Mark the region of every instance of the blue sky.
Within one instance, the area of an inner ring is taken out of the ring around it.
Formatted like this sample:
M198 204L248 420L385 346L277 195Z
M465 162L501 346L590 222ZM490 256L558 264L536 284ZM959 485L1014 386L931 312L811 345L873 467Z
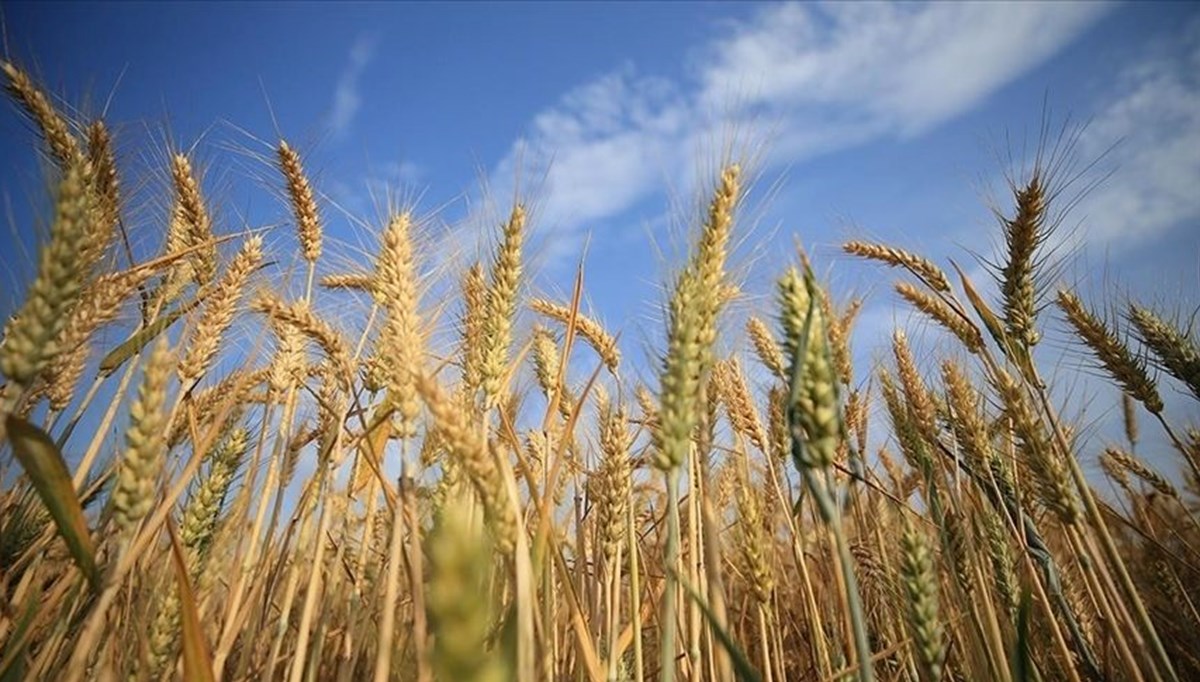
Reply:
M1194 310L1200 269L1200 13L1195 4L988 3L931 5L687 3L357 4L8 3L2 6L7 54L42 77L51 90L92 113L104 107L120 132L127 166L161 175L164 140L195 149L209 170L205 183L230 231L285 219L276 180L262 159L281 134L303 150L336 240L333 270L371 243L370 232L345 214L378 224L381 192L420 198L418 209L435 212L428 236L440 257L472 256L511 198L516 178L535 204L533 291L555 293L569 289L574 265L586 250L588 305L641 357L658 333L659 287L675 263L698 206L697 180L708 183L726 145L751 155L757 182L746 205L743 242L733 257L749 293L767 296L798 235L841 291L870 295L857 338L864 364L892 326L909 318L896 310L887 275L839 256L836 246L849 237L878 239L971 264L966 248L989 254L998 233L987 200L1001 190L1008 157L1034 144L1047 103L1052 122L1087 121L1078 146L1082 163L1101 159L1086 180L1111 175L1079 202L1067 222L1083 226L1069 245L1078 256L1063 276L1090 294L1105 280L1149 301ZM27 125L11 112L0 117L0 189L6 202L0 308L7 309L32 271L13 239L31 245L44 183L38 174ZM156 244L163 220L151 207L136 213L140 240ZM271 238L284 247L291 237L279 229Z

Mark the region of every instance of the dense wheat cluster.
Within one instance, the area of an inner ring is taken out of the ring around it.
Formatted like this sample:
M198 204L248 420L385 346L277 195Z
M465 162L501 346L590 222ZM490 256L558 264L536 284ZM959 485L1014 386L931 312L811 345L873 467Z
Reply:
M1200 351L1193 331L1136 300L1091 301L1042 276L1057 194L1047 158L1015 182L992 270L1000 286L981 288L966 275L893 245L850 241L845 255L890 266L902 304L945 335L935 351L894 332L891 355L872 368L853 367L850 341L861 301L833 292L804 252L779 273L773 291L743 292L727 261L741 233L749 175L731 160L710 181L705 207L692 218L691 250L670 281L654 369L633 372L621 332L582 312L583 279L561 300L534 295L526 249L535 214L512 204L489 237L490 253L459 271L432 268L424 220L401 208L380 222L369 262L331 264L339 242L327 233L321 185L306 174L303 151L283 140L263 153L289 224L258 231L223 222L190 151L166 154L162 225L128 247L126 177L109 123L70 116L18 66L4 63L8 94L33 131L51 173L53 206L32 279L5 326L0 354L0 679L391 680L1073 680L1200 679L1199 430L1167 418L1162 394L1200 397ZM1071 336L1076 352L1123 391L1123 441L1083 449L1033 350L1051 326ZM1141 453L1144 429L1163 430L1170 452ZM272 253L272 231L290 231L299 253ZM729 323L732 302L762 301L742 325Z

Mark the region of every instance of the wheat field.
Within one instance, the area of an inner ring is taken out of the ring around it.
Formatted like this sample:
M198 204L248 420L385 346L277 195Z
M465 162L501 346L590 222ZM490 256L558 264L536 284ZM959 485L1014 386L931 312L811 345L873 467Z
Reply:
M1171 315L1119 294L1091 301L1045 275L1062 192L1053 144L1012 185L991 257L994 288L896 245L851 240L844 257L873 261L901 303L951 342L927 349L896 330L888 359L856 368L850 345L862 300L831 291L822 265L799 249L771 291L745 292L728 261L742 230L750 172L732 157L709 180L704 210L691 217L687 259L665 277L662 331L647 382L631 379L628 339L587 313L583 277L560 299L532 295L526 237L536 227L526 204L509 205L478 260L459 269L434 267L424 217L401 205L380 221L364 258L331 261L322 195L306 172L302 148L278 140L261 170L289 207L298 253L272 253L271 230L244 228L218 218L193 150L173 150L163 158L165 223L128 247L129 188L144 185L118 163L110 123L72 114L17 65L5 62L6 91L51 172L36 274L5 325L0 355L0 680L677 680L1200 680L1200 430L1166 415L1164 391L1200 401L1200 347L1194 330ZM1069 333L1073 350L1125 396L1113 415L1125 437L1096 451L1082 447L1035 348L1052 325ZM1152 429L1170 448L1149 458L1138 446ZM743 324L728 325L730 306L757 302Z

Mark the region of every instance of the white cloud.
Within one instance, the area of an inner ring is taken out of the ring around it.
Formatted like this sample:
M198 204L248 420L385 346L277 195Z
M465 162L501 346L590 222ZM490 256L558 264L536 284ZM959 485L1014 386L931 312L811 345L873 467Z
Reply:
M686 84L640 75L630 66L574 89L533 119L529 134L518 141L491 175L493 189L509 189L514 178L546 175L540 193L543 223L563 234L619 214L663 190L676 178L663 175L679 168L695 168L696 151L722 142L730 130L772 128L767 164L794 163L879 137L916 135L965 112L1069 43L1104 11L1104 6L1078 3L950 4L894 5L845 3L825 5L789 4L769 6L702 49Z
M334 136L342 137L348 132L361 106L361 97L359 83L361 75L374 56L375 46L375 38L368 36L360 36L351 47L346 65L335 87L332 108L329 118L329 125Z
M750 103L778 112L820 114L823 120L832 112L841 124L853 123L873 131L915 135L975 106L992 93L1057 52L1091 24L1106 9L1101 5L1081 3L971 3L895 4L837 3L822 5L773 5L712 48L715 58L703 68L704 98L710 105L722 103L733 92L748 90Z
M1106 160L1114 174L1084 201L1079 210L1087 226L1086 239L1094 242L1127 244L1151 238L1184 222L1200 220L1200 122L1200 19L1192 23L1172 55L1153 55L1133 65L1117 78L1118 94L1102 104L1080 141L1082 155L1088 159L1097 157L1115 144Z
M677 153L680 136L686 131L687 107L668 82L639 76L629 67L568 92L555 107L539 114L532 122L529 134L515 143L511 152L493 174L494 188L505 189L516 176L533 177L546 173L538 194L544 200L540 218L550 225L572 226L607 217L629 207L661 187L660 170L674 159L665 158Z

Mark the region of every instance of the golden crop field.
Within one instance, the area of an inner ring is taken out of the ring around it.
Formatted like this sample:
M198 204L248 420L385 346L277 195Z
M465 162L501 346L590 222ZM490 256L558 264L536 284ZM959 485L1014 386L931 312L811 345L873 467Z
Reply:
M21 65L3 63L7 94L50 170L34 277L4 327L0 371L0 680L1200 680L1200 429L1167 416L1165 391L1200 401L1200 342L1188 320L1121 293L1085 297L1049 276L1049 245L1065 200L1062 159L1070 140L1047 139L1023 176L1014 178L988 255L996 285L891 243L844 243L845 256L872 262L896 290L897 302L951 341L934 348L910 341L902 329L891 340L891 356L871 367L855 366L850 345L862 300L830 289L827 266L798 249L772 290L750 292L729 261L743 226L752 162L734 156L707 181L704 209L689 217L687 258L645 300L662 300L662 333L649 372L627 371L636 340L609 328L580 302L587 300L586 277L557 299L534 294L526 246L534 215L516 201L480 248L477 262L447 267L430 253L426 219L406 205L395 205L373 229L373 246L342 250L325 228L329 208L307 171L302 146L278 140L257 170L290 206L288 225L249 228L217 217L196 149L171 148L155 171L168 180L153 200L115 154L114 128L54 99ZM1124 408L1105 412L1125 441L1086 450L1036 348L1050 326L1066 330L1078 358L1124 393ZM129 238L130 187L167 209L161 230ZM272 253L271 233L292 232L300 253ZM1169 445L1151 458L1138 445L1149 430ZM731 305L749 312L729 325Z

